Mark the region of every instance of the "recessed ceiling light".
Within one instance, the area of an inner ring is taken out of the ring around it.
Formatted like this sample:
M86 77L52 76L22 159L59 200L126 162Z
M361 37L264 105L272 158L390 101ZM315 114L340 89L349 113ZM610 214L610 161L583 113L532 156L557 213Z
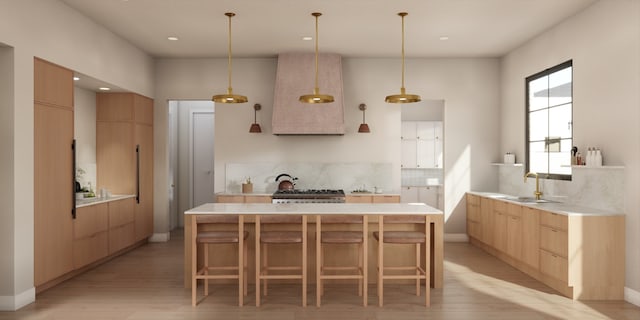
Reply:
M79 77L75 76L73 78L74 81L78 81L81 79Z
M107 91L112 90L108 87L100 87L99 90L103 91Z
M306 36L302 37L302 40L306 41L310 41L314 39L313 38L309 36Z
M171 41L175 41L179 40L179 38L174 36L169 36L167 39Z
M440 36L439 39L440 40L444 41L449 40L449 37L447 36Z

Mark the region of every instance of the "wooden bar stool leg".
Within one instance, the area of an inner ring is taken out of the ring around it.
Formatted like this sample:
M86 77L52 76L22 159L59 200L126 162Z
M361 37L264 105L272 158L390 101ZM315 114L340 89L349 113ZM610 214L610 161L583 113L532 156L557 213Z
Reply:
M303 214L302 221L302 237L303 235L302 244L302 301L302 306L306 308L307 302L307 272L308 274L307 267L307 241L308 243L307 234L307 216Z
M358 246L358 270L357 270L360 275L362 275L363 267L363 247L362 243L359 243ZM358 282L358 296L362 296L363 292L363 279L359 277Z
M239 306L243 306L244 290L245 285L244 270L245 253L244 228L243 216L239 216L238 221L238 263L237 267L238 275L238 300Z
M425 270L424 268L425 274L425 303L426 307L430 307L430 291L431 283L430 285L431 263L430 265L431 257L430 249L431 233L431 227L429 217L425 217L425 255L424 253L425 258Z
M248 292L248 271L247 267L248 257L248 241L244 241L244 249L243 247L244 253L243 251L244 258L243 273L244 281L244 285L243 292L244 296L247 296Z
M363 244L362 242L363 250L363 271L362 269L363 275L363 306L367 307L368 301L368 218L365 214L363 217L363 224L362 228L363 232Z
M209 246L205 242L204 247L204 274L207 275L209 274L209 265L208 261L209 261L208 257L209 253ZM208 296L209 292L209 279L205 277L204 282L204 297Z
M197 280L196 276L197 270L197 245L196 241L197 235L197 221L196 217L191 217L191 249L191 275L192 279L191 283L192 295L192 306L196 306L196 298Z
M260 284L261 267L260 260L261 262L260 241L260 216L256 214L255 221L255 279L256 303L256 307L260 306L260 288L261 282Z
M268 253L268 246L266 243L262 245L263 251L262 255L263 259L262 264L263 274L266 275L268 274L267 265L268 267L268 257L267 259ZM268 279L263 279L263 295L267 297L268 283Z
M378 222L379 235L378 244L378 294L379 306L382 307L383 305L383 280L384 262L383 258L384 240L383 224L384 224L383 220L383 216L381 215Z
M322 263L322 259L321 228L321 216L316 214L316 306L320 307L321 303L322 287L322 281L321 276L322 268L321 270Z
M416 259L416 277L417 275L416 282L416 296L420 296L420 280L419 276L421 275L420 268L421 260L420 255L421 257L420 250L420 245L418 242L416 245L416 255L415 253Z

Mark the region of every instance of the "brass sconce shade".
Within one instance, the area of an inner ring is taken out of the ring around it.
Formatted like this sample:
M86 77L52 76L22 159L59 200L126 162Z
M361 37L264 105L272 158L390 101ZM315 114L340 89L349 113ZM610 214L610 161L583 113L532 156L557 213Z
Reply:
M400 94L390 95L385 98L385 102L390 103L410 103L422 101L419 95L407 94L405 88L405 51L404 46L405 48L404 33L404 18L409 14L405 12L401 12L397 14L402 18L402 81L401 90Z
M368 125L365 120L365 114L366 106L363 102L362 104L360 104L358 108L362 111L363 115L363 122L364 123L360 124L358 131L360 133L370 133L370 129Z
M232 61L231 38L231 18L236 14L231 12L224 13L228 18L229 23L228 30L228 88L226 94L220 94L212 96L212 101L220 103L244 103L248 101L247 97L242 95L233 94L233 91L231 83L232 75Z
M334 102L334 97L330 95L320 94L318 86L318 18L323 13L315 12L311 15L315 17L315 80L315 86L312 94L307 95L303 95L299 97L299 101L305 103L329 103Z
M254 107L254 123L252 124L251 125L249 132L252 133L262 133L260 125L257 122L257 111L261 109L261 105L259 104L255 104Z

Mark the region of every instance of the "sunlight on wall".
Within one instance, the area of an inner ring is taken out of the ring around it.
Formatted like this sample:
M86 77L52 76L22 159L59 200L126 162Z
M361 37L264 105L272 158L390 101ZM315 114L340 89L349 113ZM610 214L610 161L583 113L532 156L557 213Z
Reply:
M445 176L445 211L444 221L446 222L459 202L462 200L466 192L470 190L471 170L471 149L470 145L467 145L451 167L450 167Z

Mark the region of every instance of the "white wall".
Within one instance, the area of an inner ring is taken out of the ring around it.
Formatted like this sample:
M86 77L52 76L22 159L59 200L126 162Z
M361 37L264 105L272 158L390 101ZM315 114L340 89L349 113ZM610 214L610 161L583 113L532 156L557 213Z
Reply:
M547 31L505 56L501 62L501 141L500 145L501 153L514 150L519 158L524 156L524 96L524 78L535 73L573 58L573 86L574 92L573 119L575 144L581 149L591 146L598 146L603 150L605 165L625 165L626 184L624 188L626 219L626 286L636 292L636 303L640 303L640 252L636 249L640 240L640 164L640 128L638 124L640 114L640 2L629 0L604 0L596 3L570 19Z
M96 180L97 176L96 167L96 93L92 91L84 89L78 87L74 87L74 137L76 140L76 167L84 169L85 173L79 181L82 186L86 186L90 182L96 192L99 192L96 189L97 184Z
M234 92L248 96L249 103L234 105L216 105L215 158L216 190L224 190L225 163L278 162L366 162L391 163L398 169L391 178L399 191L400 184L400 136L401 106L384 103L384 96L399 92L400 59L343 59L343 68L346 135L342 136L275 136L271 134L271 115L277 59L234 59L233 82ZM473 190L497 190L497 175L487 168L498 151L499 72L497 59L408 59L407 64L407 92L421 94L424 99L440 99L445 101L445 171L447 232L465 233L464 191ZM227 59L158 59L156 64L155 137L156 141L155 192L155 232L167 232L169 227L167 191L168 151L166 147L168 100L191 99L209 99L214 94L227 91ZM356 134L362 115L358 108L359 103L367 103L367 122L373 131L369 134ZM264 131L260 134L249 133L248 129L253 120L253 103L261 103L262 110L258 112L258 121Z
M124 89L152 97L154 96L153 77L154 79L153 60L142 51L58 1L24 0L20 1L0 0L0 43L4 43L14 48L12 95L13 120L12 143L4 145L3 153L11 154L15 162L6 164L6 171L20 178L14 180L12 189L20 191L13 194L12 220L2 215L0 225L13 225L13 242L15 246L13 252L3 250L0 255L14 265L13 272L0 274L1 277L13 278L13 286L0 288L0 309L9 309L22 306L34 300L35 294L33 287L33 171L34 166L33 161L33 57L39 57L117 86Z

